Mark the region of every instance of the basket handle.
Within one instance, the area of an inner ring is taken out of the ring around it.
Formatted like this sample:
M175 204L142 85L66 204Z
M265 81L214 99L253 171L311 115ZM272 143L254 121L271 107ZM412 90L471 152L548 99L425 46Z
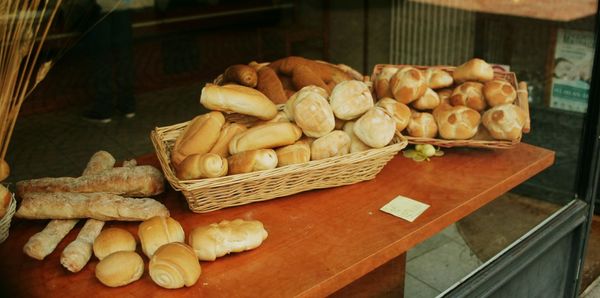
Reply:
M518 85L517 96L518 104L524 111L526 116L525 123L525 124L522 130L525 133L529 133L531 128L530 119L529 107L528 94L527 83L523 81L521 81Z

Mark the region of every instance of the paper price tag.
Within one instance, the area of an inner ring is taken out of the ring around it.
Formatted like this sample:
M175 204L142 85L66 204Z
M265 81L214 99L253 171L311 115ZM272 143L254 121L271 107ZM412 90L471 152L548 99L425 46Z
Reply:
M430 206L424 203L399 195L380 209L382 211L391 214L395 216L406 220L412 222L426 210Z

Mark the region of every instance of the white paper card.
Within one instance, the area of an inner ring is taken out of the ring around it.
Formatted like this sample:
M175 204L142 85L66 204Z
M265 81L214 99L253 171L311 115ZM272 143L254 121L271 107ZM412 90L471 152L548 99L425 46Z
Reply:
M430 206L424 203L399 195L391 201L382 207L380 210L406 220L412 222L426 210Z

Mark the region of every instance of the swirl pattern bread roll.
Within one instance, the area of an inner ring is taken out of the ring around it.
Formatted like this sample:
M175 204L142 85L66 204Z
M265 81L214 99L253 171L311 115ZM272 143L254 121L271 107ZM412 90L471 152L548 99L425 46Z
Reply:
M454 106L466 106L479 112L483 111L487 105L482 92L483 87L483 83L473 82L465 82L454 89L452 94L450 98L450 103Z
M354 125L353 130L357 137L367 145L374 148L381 148L389 144L395 135L396 127L396 122L386 113L384 109L377 107L371 109L357 120Z
M440 136L445 139L452 140L463 140L472 138L477 133L481 117L480 113L470 108L463 106L455 106L446 108L436 111L435 118Z
M246 126L238 123L226 123L222 128L219 137L214 145L208 153L213 153L217 154L222 157L226 158L229 154L229 143L234 136L238 134L247 130Z
M351 153L359 152L367 150L372 148L370 147L363 142L355 135L354 130L354 126L355 122L353 121L349 121L345 123L343 127L343 131L347 133L350 137L351 138L350 153Z
M438 94L430 88L427 88L427 90L424 94L424 95L419 98L413 102L412 101L412 105L415 109L422 110L431 110L436 108L440 103L440 99Z
M258 149L254 150L244 151L228 157L228 162L229 174L238 174L273 169L277 166L278 160L276 152L272 149Z
M273 118L277 112L277 108L273 102L261 92L252 88L234 84L221 86L210 84L206 84L202 91L200 99L201 104L208 109L216 111L220 111L228 113L237 113L256 117L263 120L268 120Z
M236 219L232 221L224 220L218 223L213 223L209 225L195 228L189 235L188 241L199 260L206 261L213 261L232 252L241 252L253 249L261 245L263 241L267 238L268 234L261 222L256 220L248 220Z
M391 115L396 124L396 128L399 132L404 130L408 124L410 119L411 113L410 108L406 105L395 100L391 98L381 98L377 103L376 106L382 108L387 111L388 114Z
M258 78L257 77L257 73L256 69L250 66L241 64L237 64L229 66L224 72L223 77L223 83L234 83L249 87L256 87Z
M165 244L175 242L185 242L185 235L182 227L178 221L170 217L160 216L156 216L141 223L138 228L138 234L144 254L150 258L156 251L160 247Z
M399 69L390 80L390 87L395 99L402 103L407 104L419 98L425 93L427 86L427 82L422 72L415 68L406 66Z
M126 230L119 228L112 228L108 228L100 232L100 233L96 238L93 243L93 251L95 256L100 260L104 259L107 256L115 252L122 251L136 251L136 241L134 237L131 233Z
M482 119L483 125L485 126L492 137L499 140L517 140L521 138L526 119L526 114L524 110L517 106L512 104L503 104L491 108L484 113Z
M201 275L201 267L193 249L184 243L175 242L161 246L151 258L149 264L149 273L152 280L158 285L164 288L173 289L184 287L189 287L195 284Z
M493 107L504 104L512 104L515 100L517 96L517 93L514 87L508 82L504 80L493 80L485 83L482 90L485 98L489 106Z
M276 73L272 68L268 67L262 67L258 72L258 83L256 89L266 95L270 100L276 104L281 104L287 102L287 97L285 93L283 85Z
M436 122L432 114L425 112L412 111L411 116L409 123L407 127L407 131L410 136L416 137L429 138L433 138L437 135L438 129Z
M279 167L294 164L299 164L304 163L310 161L311 154L310 151L310 146L307 141L303 140L299 140L293 144L282 147L275 150L277 157L278 162L277 167Z
M424 71L424 75L426 79L428 87L432 89L436 89L448 87L452 85L454 81L452 76L447 72L442 69L434 67L430 67Z
M228 170L228 167L226 158L213 153L208 153L203 155L199 154L194 154L189 156L180 163L176 169L176 175L179 179L186 180L205 178L213 178L225 176Z
M213 111L194 118L176 140L171 153L171 160L176 166L184 160L188 156L194 154L204 154L210 151L219 138L222 127L225 123L225 119L222 113L217 111Z
M95 268L95 276L101 283L109 287L120 287L131 283L140 279L144 271L144 261L135 251L119 251L111 254L98 263Z
M311 91L314 89L302 89L297 94L294 100L293 107L293 118L297 125L301 128L305 135L312 137L320 137L332 131L335 126L335 117L331 107L326 98L319 92Z
M298 140L302 135L302 131L299 127L292 123L284 122L276 122L274 123L267 123L255 126L233 137L229 144L229 152L233 155L245 151L260 149L269 149L292 144Z
M377 99L379 99L387 97L391 98L393 95L390 88L390 81L392 76L397 72L398 68L394 66L384 66L381 70L376 79L374 83L374 87Z
M343 131L339 130L335 130L327 134L314 140L311 145L311 160L318 160L336 156L341 156L350 153L351 140L350 136Z
M494 72L492 66L483 60L478 58L474 58L455 68L452 76L455 82L460 83L467 81L475 81L486 82L492 80L494 77Z
M337 84L333 90L329 99L332 110L335 116L336 117L343 120L352 120L359 117L375 105L368 86L363 82L355 80L349 80Z

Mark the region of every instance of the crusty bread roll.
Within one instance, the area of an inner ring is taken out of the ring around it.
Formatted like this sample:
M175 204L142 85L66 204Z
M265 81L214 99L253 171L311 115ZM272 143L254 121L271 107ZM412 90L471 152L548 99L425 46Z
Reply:
M377 103L376 106L385 109L395 122L397 131L403 131L406 127L408 125L411 114L410 108L406 105L395 100L391 98L381 98Z
M244 151L228 157L228 174L234 174L247 173L257 171L272 169L276 167L278 163L277 154L273 149L259 149L255 150Z
M398 68L394 66L387 66L383 67L375 80L374 85L375 92L377 99L388 97L394 97L390 89L390 80L393 75L398 71Z
M182 180L187 180L205 178L213 178L225 176L228 170L228 167L226 158L214 153L209 153L205 154L194 154L187 157L176 167L176 176Z
M241 152L250 150L274 148L292 144L298 140L302 135L302 131L299 127L292 123L284 122L277 122L275 123L267 123L253 127L233 137L229 144L229 152L233 155Z
M176 166L184 160L188 156L192 154L204 154L210 151L219 138L221 130L225 122L225 119L222 113L217 111L214 111L195 117L184 130L176 140L171 153L171 160Z
M277 157L278 162L277 166L279 167L287 165L304 163L310 161L311 154L310 153L310 146L308 142L304 140L299 140L293 144L282 147L275 150Z
M430 110L436 108L440 103L440 99L438 94L430 88L427 88L427 89L423 96L420 97L416 100L411 103L411 104L415 109L422 110Z
M265 95L273 102L276 104L281 104L287 102L287 97L285 93L283 85L276 73L272 68L268 67L262 67L258 72L258 83L256 89L263 93Z
M203 106L211 110L220 111L229 113L233 112L256 117L263 120L268 120L273 118L277 114L277 109L274 103L261 92L252 88L233 84L221 86L210 84L206 84L202 91L200 101Z
M139 256L135 251L118 251L109 255L98 263L95 268L95 277L103 284L110 287L117 287L129 284L140 279L144 271L144 262L141 256Z
M440 136L445 139L452 140L463 140L472 138L477 132L480 122L481 117L480 113L470 108L463 106L455 106L436 111L435 119L438 126L438 131Z
M93 251L95 256L100 260L113 253L119 251L135 251L136 247L136 241L134 237L131 233L126 230L119 228L111 228L103 229L93 242Z
M491 108L484 113L482 119L483 124L487 129L493 138L501 140L518 140L522 135L523 126L525 125L526 118L526 114L524 110L517 106L512 104L503 104Z
M517 93L514 87L507 81L497 79L499 80L493 80L485 83L483 87L483 94L489 106L493 107L504 104L512 104L515 100L517 96Z
M408 134L413 137L430 138L434 138L437 134L438 130L436 122L432 114L425 112L412 111L410 120L407 129Z
M483 83L473 82L465 82L454 89L452 94L450 98L450 103L454 106L466 106L479 112L483 111L487 107L482 91L483 87Z
M329 98L330 104L334 114L338 118L344 120L352 120L359 117L375 105L368 86L363 82L355 80L350 80L339 83L335 86Z
M343 131L339 130L335 130L327 134L314 140L311 146L311 160L318 160L327 158L331 157L344 155L350 152L350 148L351 142L350 136Z
M474 58L455 68L452 76L453 76L455 82L460 83L467 81L475 81L486 82L492 80L494 77L494 72L492 66L483 60L482 59Z
M0 184L0 219L3 218L7 211L11 200L12 196L10 192L4 185Z
M390 80L390 87L395 99L402 103L407 104L421 97L425 92L427 87L427 83L424 75L417 68L406 66L399 69Z
M447 72L440 68L435 67L431 67L424 70L424 75L426 79L428 87L432 89L436 89L448 87L452 85L454 81L451 75Z
M283 111L287 117L290 121L294 121L294 106L296 98L304 96L305 93L315 92L325 99L328 98L329 93L325 89L315 86L306 86L293 94L288 100L284 106Z
M150 258L158 248L165 244L173 242L185 242L185 235L182 227L178 221L170 217L160 216L156 216L141 223L138 228L138 234L144 254Z
M158 285L164 288L171 289L180 288L184 286L189 287L195 284L199 278L201 273L201 267L194 251L191 247L183 243L175 242L166 244L160 247L152 257L149 263L149 273L152 280Z
M312 137L320 137L332 131L335 126L335 118L331 107L326 98L320 92L312 91L312 89L302 89L297 94L293 106L293 118L297 125L301 128L305 135Z
M199 260L206 261L213 261L217 258L233 252L241 252L253 249L261 245L268 235L261 222L256 220L248 220L236 219L232 221L224 220L218 223L213 223L209 225L197 227L190 232L188 241Z
M223 83L234 83L242 85L249 87L257 87L257 70L251 66L239 64L229 66L224 72L223 75Z
M367 145L374 148L381 148L389 144L393 138L396 130L396 123L391 116L386 113L384 109L377 107L371 109L357 120L354 125L353 130L357 137Z
M436 91L440 100L440 104L450 104L450 98L452 94L453 90L448 88L444 88L446 89L441 89Z
M214 153L220 156L225 158L230 155L229 152L229 143L234 136L242 132L247 130L246 126L238 123L226 123L222 128L219 137L214 145L208 153Z
M354 127L355 121L347 121L343 127L343 131L347 133L350 137L351 138L350 153L359 152L367 150L372 148L363 142L355 135L354 131Z

